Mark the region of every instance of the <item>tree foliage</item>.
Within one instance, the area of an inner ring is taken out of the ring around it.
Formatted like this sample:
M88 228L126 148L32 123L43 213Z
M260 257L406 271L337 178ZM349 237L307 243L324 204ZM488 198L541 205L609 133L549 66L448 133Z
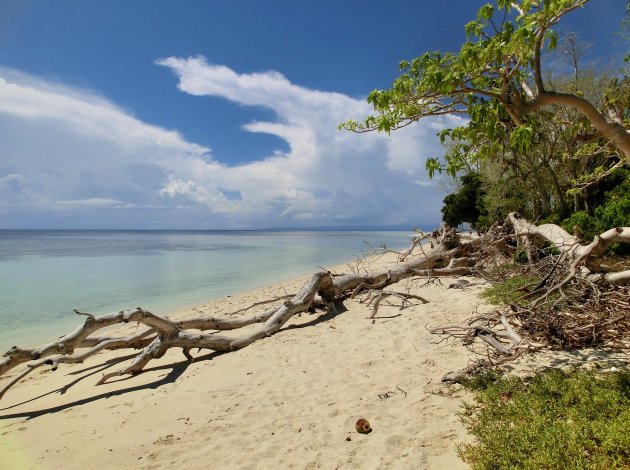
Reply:
M445 171L455 178L473 171L479 176L485 196L477 205L486 211L477 225L481 227L495 220L502 219L510 212L516 211L533 220L550 219L557 223L577 211L584 211L590 216L594 215L594 209L603 202L602 195L621 181L613 176L614 171L624 164L609 141L592 132L585 118L571 108L555 107L539 110L527 117L529 124L512 130L505 128L491 135L487 134L480 123L473 121L464 127L442 131L440 136L447 150L443 157L429 159L426 164L430 173ZM548 78L558 90L571 90L596 103L601 103L610 98L611 82L620 82L612 73L591 70L586 68ZM627 114L630 109L628 104L621 100L617 103L621 114ZM609 227L598 227L602 231Z
M590 214L583 210L576 212L561 222L564 229L568 231L573 231L575 226L579 226L584 239L591 240L597 234L614 227L630 226L630 170L621 168L614 171L601 186L595 195L597 199L594 210ZM613 247L614 252L618 254L630 254L628 247L624 245Z
M444 200L444 204L442 210L443 220L449 227L456 227L463 223L468 222L474 228L486 228L479 224L480 218L485 212L483 201L484 192L480 175L474 171L465 175L461 179L461 187L457 192L447 195Z
M491 142L507 131L510 145L521 151L527 148L534 132L531 114L552 104L571 107L583 115L591 127L613 144L620 154L630 162L630 135L625 128L628 124L627 116L619 115L614 106L597 107L579 94L565 91L548 90L544 84L540 58L546 50L553 50L558 45L558 35L550 29L566 14L585 5L589 0L496 0L495 5L487 4L481 7L476 18L465 25L467 40L456 54L430 51L412 60L400 62L401 73L389 90L374 90L368 98L376 113L359 122L350 120L340 126L356 132L379 131L388 132L408 125L426 116L458 113L470 115L471 123L467 132L483 132ZM430 162L429 171L436 171L435 162ZM479 149L478 157L484 157L485 148ZM448 167L451 173L457 170Z

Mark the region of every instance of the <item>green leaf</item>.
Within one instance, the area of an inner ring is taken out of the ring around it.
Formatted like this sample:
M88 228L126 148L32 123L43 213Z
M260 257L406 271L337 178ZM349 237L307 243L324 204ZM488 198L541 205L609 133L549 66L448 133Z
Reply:
M477 21L470 21L470 22L466 24L464 30L465 28L466 36L469 38L474 37L478 37L480 36L483 29L483 25Z
M546 35L549 42L547 48L550 51L556 49L558 40L558 35L555 31L549 30Z
M442 172L442 168L439 162L436 158L432 157L428 157L426 161L425 166L430 178L434 178L433 177L436 171L440 173Z
M534 131L532 127L527 125L522 125L513 130L510 136L510 147L511 147L521 152L525 152L529 149L532 144L533 140Z
M478 21L489 20L492 18L493 12L493 6L490 4L486 4L482 6L478 12L477 17Z

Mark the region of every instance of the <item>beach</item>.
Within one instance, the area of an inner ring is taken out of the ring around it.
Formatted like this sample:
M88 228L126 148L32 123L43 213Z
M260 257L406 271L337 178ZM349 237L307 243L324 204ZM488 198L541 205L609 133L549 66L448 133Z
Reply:
M276 334L230 354L192 351L195 361L189 364L180 350L169 350L163 358L152 361L141 375L116 379L96 387L100 375L131 361L128 350L101 353L80 365L61 365L55 373L41 368L6 393L0 404L0 467L37 469L122 468L262 468L401 468L467 468L456 454L457 444L467 441L466 432L456 415L468 393L459 387L445 386L440 380L444 373L467 366L470 358L466 349L429 333L427 327L459 322L486 306L477 296L485 285L478 279L468 278L472 285L464 289L447 288L456 279L446 278L424 285L424 281L401 281L391 289L420 295L430 302L403 309L382 304L374 323L367 319L372 308L352 298L343 302L347 310L336 314L304 314L295 317ZM226 315L253 303L297 291L307 276L173 313L171 318L184 318L201 314ZM359 435L353 427L360 417L369 420L373 432ZM337 266L332 272L349 272L346 266Z
M0 1L0 208L0 470L462 469L467 468L630 468L630 53L630 1L526 0L479 2L206 2L58 1Z

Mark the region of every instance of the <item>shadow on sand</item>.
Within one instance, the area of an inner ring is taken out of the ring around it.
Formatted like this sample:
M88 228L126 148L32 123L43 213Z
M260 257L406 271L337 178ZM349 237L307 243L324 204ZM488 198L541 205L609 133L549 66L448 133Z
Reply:
M168 374L152 382L95 395L53 407L9 414L4 414L4 412L35 401L47 396L57 393L63 395L71 388L83 380L108 369L126 360L132 359L137 354L132 354L107 360L101 363L66 373L69 377L85 373L62 387L4 408L0 408L0 420L20 418L33 419L47 414L60 412L64 410L111 397L141 390L157 389L164 385L173 383L181 376L191 363L187 360L143 369L142 373L163 370L171 370ZM283 328L275 334L280 334L285 331L313 326L330 320L347 311L343 303L339 302L336 306L336 311L320 315L307 322L296 325L290 325ZM193 362L208 361L227 353L221 352L210 352L210 353L195 357ZM134 378L134 375L126 375L114 380L107 381L108 384L127 381Z
M144 369L142 373L171 369L168 374L155 381L144 384L107 392L53 407L9 414L0 414L0 421L6 419L25 418L29 420L51 413L55 413L102 399L107 399L111 397L141 390L157 389L162 386L176 381L191 363L186 360L173 363ZM123 361L136 357L134 354L108 360L100 364L69 373L66 375L76 375L88 371L88 373L79 377L62 387L5 408L0 408L0 413L35 401L46 396L57 393L63 395L72 387L83 380L107 369ZM193 362L207 361L226 353L212 352L195 358ZM129 375L107 382L111 384L132 379L134 375Z

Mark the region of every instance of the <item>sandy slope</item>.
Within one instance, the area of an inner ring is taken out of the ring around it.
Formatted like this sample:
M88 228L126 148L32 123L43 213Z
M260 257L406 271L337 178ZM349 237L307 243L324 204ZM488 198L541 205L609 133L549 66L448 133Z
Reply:
M481 304L476 294L483 288L478 284L465 290L446 288L453 279L442 279L442 285L432 284L421 288L402 282L395 289L408 289L425 297L431 302L400 311L395 307L383 307L375 324L366 319L370 309L354 300L345 303L348 310L335 316L303 315L292 320L280 333L237 352L221 355L200 352L190 366L179 351L171 351L163 358L150 364L146 373L100 386L94 385L103 371L116 366L109 361L124 356L124 352L107 352L77 366L62 365L55 374L42 370L8 392L0 404L0 468L72 469L99 468L181 468L192 469L275 468L385 468L389 469L456 468L466 467L456 456L456 445L467 437L456 416L464 392L442 386L440 379L445 372L465 366L469 360L463 347L436 343L440 338L430 335L424 326L460 322ZM213 314L230 312L261 299L296 291L303 278L198 307ZM354 432L354 422L361 417L368 418L374 430L369 436ZM176 316L198 314L193 309Z

